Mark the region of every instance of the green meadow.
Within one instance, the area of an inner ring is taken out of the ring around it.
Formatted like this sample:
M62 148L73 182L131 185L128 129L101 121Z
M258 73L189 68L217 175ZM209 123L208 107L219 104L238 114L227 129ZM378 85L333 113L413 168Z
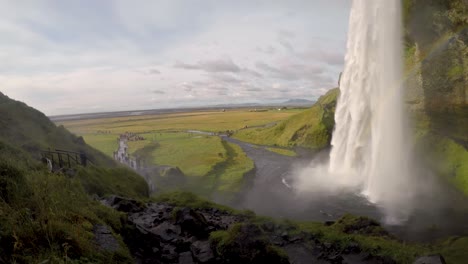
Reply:
M243 188L245 175L254 168L254 164L238 145L224 142L220 137L188 132L190 130L196 130L210 132L238 131L249 127L260 127L275 124L303 111L303 109L290 109L286 110L270 109L266 111L254 112L247 109L239 109L225 111L206 111L149 115L66 121L60 123L77 135L83 137L85 142L111 157L118 146L119 135L128 132L134 133L142 136L144 140L128 142L129 152L132 156L137 157L147 165L167 165L179 168L187 178L184 187L201 195L208 196L219 194L232 198ZM289 150L277 148L268 149L286 156L295 156L294 152Z

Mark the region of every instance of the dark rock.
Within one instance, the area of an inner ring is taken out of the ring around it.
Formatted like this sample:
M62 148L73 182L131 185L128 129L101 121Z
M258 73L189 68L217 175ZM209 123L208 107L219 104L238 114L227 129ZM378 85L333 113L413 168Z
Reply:
M203 263L209 263L213 261L214 259L214 255L209 241L197 241L192 244L191 249L193 255L198 262Z
M144 210L145 206L145 205L138 201L117 196L110 196L110 197L104 200L103 201L104 204L109 206L117 210L122 212L131 213L138 212Z
M184 252L179 254L179 258L178 263L181 264L193 264L195 263L193 259L192 254L191 252Z
M111 231L108 226L102 225L95 225L93 229L93 232L95 236L95 241L99 249L110 252L115 252L119 250L120 246L117 240L113 235Z
M178 255L176 251L176 247L171 245L166 245L162 248L162 252L161 257L163 260L169 261L173 261L177 260L179 256Z
M446 264L445 260L442 255L437 254L437 255L424 256L417 259L414 263L415 264Z
M293 235L295 236L291 236L287 238L290 243L295 243L299 242L303 240L303 237L300 235Z
M178 238L181 233L180 227L172 224L168 222L164 222L150 230L151 233L157 236L162 240L168 242Z
M261 225L263 226L261 226L263 229L264 230L267 232L273 232L275 228L275 224L272 222L267 222Z
M326 226L330 226L336 223L334 222L336 221L325 221L324 224Z
M342 263L344 259L343 258L340 254L333 254L331 255L326 258L330 263L335 264L340 264Z
M361 249L358 243L354 242L350 242L345 248L343 251L343 252L347 254L356 253L360 253L361 251Z
M271 243L277 246L283 246L285 244L285 240L282 238L278 236L274 236L271 240Z
M208 237L210 230L207 222L204 216L189 208L182 208L176 212L176 224L181 225L182 231L186 233L191 234L199 238L204 238Z

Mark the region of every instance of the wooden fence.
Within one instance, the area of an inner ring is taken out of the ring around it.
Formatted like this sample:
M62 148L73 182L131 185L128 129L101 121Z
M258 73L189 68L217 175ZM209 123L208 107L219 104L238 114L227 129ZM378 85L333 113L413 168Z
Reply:
M64 150L54 149L56 150L51 150L47 150L41 151L41 155L43 160L45 161L49 160L53 168L66 168L66 167L70 168L76 165L83 166L87 166L89 161L85 153L82 153Z

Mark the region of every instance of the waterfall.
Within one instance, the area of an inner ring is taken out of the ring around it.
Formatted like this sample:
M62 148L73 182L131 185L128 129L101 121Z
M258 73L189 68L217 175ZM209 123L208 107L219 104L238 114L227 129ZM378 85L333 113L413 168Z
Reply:
M341 80L340 88L341 92L337 105L335 116L335 130L332 137L332 149L330 154L329 177L337 177L336 181L358 183L361 192L372 202L380 206L386 211L389 221L399 221L408 214L411 196L411 151L405 124L403 104L403 53L401 0L354 0L350 17L345 67Z

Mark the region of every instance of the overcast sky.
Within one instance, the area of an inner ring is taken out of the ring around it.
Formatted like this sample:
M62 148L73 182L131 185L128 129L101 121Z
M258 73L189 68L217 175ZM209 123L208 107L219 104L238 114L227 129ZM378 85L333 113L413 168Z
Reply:
M0 0L0 91L12 98L23 101L49 115L122 110L149 109L188 106L200 106L227 103L262 102L275 102L298 98L314 99L336 85L339 73L343 68L350 0L259 1L255 0L236 1L210 0L151 0L146 1L112 0L51 1L33 0Z

